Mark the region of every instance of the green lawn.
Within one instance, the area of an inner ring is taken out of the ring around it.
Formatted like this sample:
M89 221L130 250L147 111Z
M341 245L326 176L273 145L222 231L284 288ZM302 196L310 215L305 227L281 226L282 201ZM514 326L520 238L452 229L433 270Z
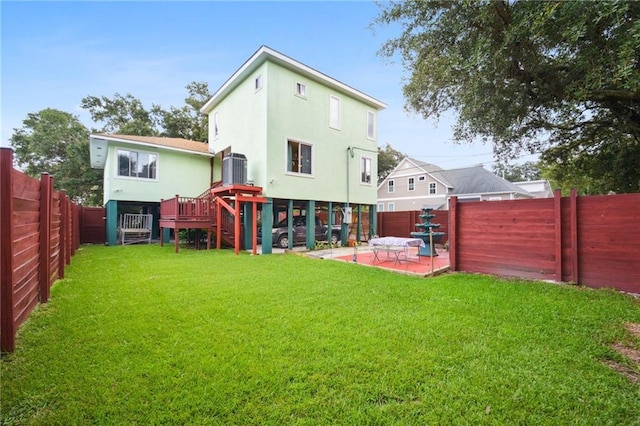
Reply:
M51 302L38 308L20 330L16 353L4 357L1 364L2 424L334 424L347 425L434 424L619 425L640 424L640 386L607 366L605 360L615 360L636 369L609 346L613 341L639 345L624 329L625 322L640 322L640 301L608 290L589 290L551 284L501 280L483 276L452 274L430 279L401 275L361 265L294 255L236 256L230 251L183 250L176 256L172 247L147 246L83 247L72 260L65 279L53 286Z

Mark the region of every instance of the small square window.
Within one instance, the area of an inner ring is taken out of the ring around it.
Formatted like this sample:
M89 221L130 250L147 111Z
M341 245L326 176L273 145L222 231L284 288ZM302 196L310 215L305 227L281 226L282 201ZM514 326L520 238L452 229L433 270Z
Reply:
M303 97L306 97L306 85L303 84L298 82L297 84L296 82L296 95Z
M419 176L418 181L425 181L426 177L424 176Z

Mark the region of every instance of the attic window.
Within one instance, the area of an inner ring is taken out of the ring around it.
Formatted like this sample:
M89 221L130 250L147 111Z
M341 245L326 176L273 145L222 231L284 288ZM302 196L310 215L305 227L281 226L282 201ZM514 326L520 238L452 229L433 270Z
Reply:
M331 95L330 94L329 111L329 126L334 129L340 130L340 116L341 114L340 109L341 99L335 96Z
M297 81L295 90L296 95L300 96L301 97L306 98L306 85L298 82Z
M263 88L263 79L261 74L257 76L255 80L254 87L256 92Z
M426 177L423 175L424 176L419 176L418 179L418 181L425 181Z
M367 111L367 138L373 140L375 139L375 114L371 111Z

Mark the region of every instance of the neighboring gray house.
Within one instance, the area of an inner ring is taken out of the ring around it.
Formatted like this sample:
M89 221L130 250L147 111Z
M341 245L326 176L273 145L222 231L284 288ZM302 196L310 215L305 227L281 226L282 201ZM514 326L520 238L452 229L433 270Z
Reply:
M487 201L535 198L533 194L479 166L445 170L435 165L405 157L396 167L378 186L378 211L404 211L419 210L424 207L439 209L448 209L449 197L456 196L460 202L471 201Z
M534 180L532 181L526 181L514 182L514 184L520 187L530 193L534 195L535 198L548 198L553 197L553 191L550 182L547 180Z

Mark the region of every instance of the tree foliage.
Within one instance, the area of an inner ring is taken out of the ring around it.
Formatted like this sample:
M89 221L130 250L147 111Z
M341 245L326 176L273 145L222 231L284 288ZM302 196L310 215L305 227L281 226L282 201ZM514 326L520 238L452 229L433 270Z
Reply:
M427 118L437 118L450 108L459 113L453 136L459 141L471 141L478 138L492 142L497 159L506 160L516 157L522 152L541 153L542 163L562 180L570 177L565 171L586 175L598 183L599 191L640 192L640 2L626 1L492 1L414 1L391 3L384 7L376 22L383 25L399 23L402 29L400 36L386 42L380 53L392 58L398 52L409 75L403 87L407 108Z
M513 164L495 163L493 167L493 173L511 182L516 182L536 180L541 179L541 173L537 162L528 161L522 164Z
M102 171L91 169L89 154L89 131L76 117L66 112L49 108L36 113L29 113L23 123L22 129L15 129L10 141L15 151L15 158L19 166L23 168L24 172L32 177L39 178L40 174L45 172L51 174L54 179L54 188L58 190L64 189L69 197L73 200L88 205L102 205Z
M92 120L103 124L100 132L142 136L155 136L174 137L206 142L208 138L207 116L201 113L200 108L211 98L207 83L201 82L192 82L186 86L189 95L185 100L185 105L179 108L172 106L167 110L160 105L152 104L151 109L146 109L139 99L130 94L122 95L117 93L111 98L104 96L88 96L82 99L81 106L91 114Z
M399 151L395 149L389 144L387 143L384 148L378 147L378 183L382 182L388 175L406 155Z

